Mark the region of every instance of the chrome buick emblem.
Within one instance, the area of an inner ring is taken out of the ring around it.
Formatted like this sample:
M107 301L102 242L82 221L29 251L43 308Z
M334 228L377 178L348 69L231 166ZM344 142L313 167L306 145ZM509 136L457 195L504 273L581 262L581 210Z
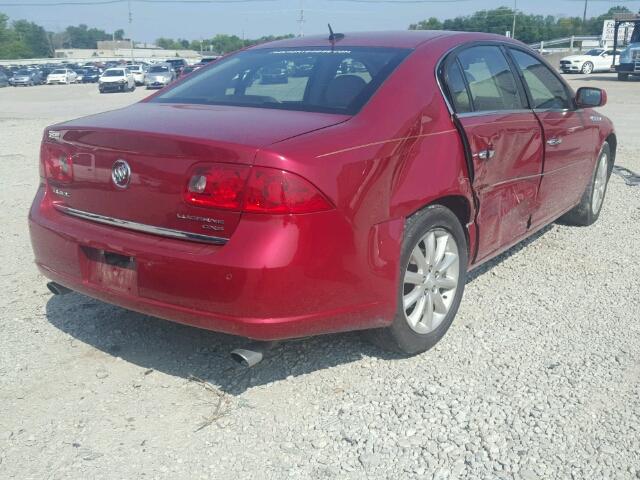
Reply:
M116 187L124 189L128 187L131 177L131 170L129 164L125 160L119 159L114 162L112 168L112 172L111 176L112 180Z

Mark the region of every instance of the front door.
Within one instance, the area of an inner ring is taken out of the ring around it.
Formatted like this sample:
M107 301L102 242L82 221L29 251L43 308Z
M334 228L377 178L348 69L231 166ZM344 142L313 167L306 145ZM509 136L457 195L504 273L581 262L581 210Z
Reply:
M554 219L578 203L592 175L595 159L592 147L593 143L592 136L596 134L594 123L586 120L584 111L575 109L570 93L562 81L545 65L533 56L519 49L509 49L515 64L518 66L532 102L535 112L541 123L544 133L544 169L539 192L539 207L533 217L533 225L545 223Z
M478 230L478 246L476 262L488 257L524 236L530 224L530 216L534 212L543 159L542 131L536 116L527 106L525 94L510 67L502 48L496 45L483 45L464 49L448 60L445 66L445 80L456 115L466 135L472 155L473 169L473 184L478 202L476 222Z

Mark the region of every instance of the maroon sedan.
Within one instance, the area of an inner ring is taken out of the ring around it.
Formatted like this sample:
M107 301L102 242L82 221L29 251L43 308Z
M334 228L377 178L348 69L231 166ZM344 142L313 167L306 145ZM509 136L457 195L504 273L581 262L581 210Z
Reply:
M431 348L447 332L460 303L468 272L559 218L576 225L589 225L598 219L618 143L610 120L592 109L606 103L605 91L582 87L576 94L542 58L521 43L495 35L451 32L409 32L352 34L333 38L306 37L265 44L229 56L203 68L166 89L129 107L47 127L41 147L41 182L30 213L30 233L37 264L54 291L73 290L130 309L198 327L267 341L358 329L372 329L372 337L383 345L411 354ZM276 66L283 69L288 81L275 84L261 81Z

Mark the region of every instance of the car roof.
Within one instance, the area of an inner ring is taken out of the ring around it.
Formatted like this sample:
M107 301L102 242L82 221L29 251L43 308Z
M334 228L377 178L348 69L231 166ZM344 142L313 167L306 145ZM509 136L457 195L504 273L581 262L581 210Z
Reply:
M477 40L510 41L510 39L500 35L472 32L460 32L441 30L407 30L405 31L382 31L345 33L344 38L336 42L334 47L355 47L362 46L400 48L415 48L421 44L438 38L459 36L461 42ZM332 45L327 35L316 35L286 39L262 44L252 47L252 49L268 48L313 47Z

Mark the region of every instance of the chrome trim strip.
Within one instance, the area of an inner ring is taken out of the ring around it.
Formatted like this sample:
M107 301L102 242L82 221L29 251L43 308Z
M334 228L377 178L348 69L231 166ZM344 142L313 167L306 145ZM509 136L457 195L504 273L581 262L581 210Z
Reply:
M508 110L485 110L461 113L456 115L459 118L466 118L483 116L494 115L505 115L520 114L529 113L533 114L533 110L529 109L512 109Z
M153 226L110 217L83 211L59 204L54 204L54 207L61 212L71 216L103 224L145 233L171 238L183 240L188 240L219 245L223 245L227 243L228 239L166 228Z

